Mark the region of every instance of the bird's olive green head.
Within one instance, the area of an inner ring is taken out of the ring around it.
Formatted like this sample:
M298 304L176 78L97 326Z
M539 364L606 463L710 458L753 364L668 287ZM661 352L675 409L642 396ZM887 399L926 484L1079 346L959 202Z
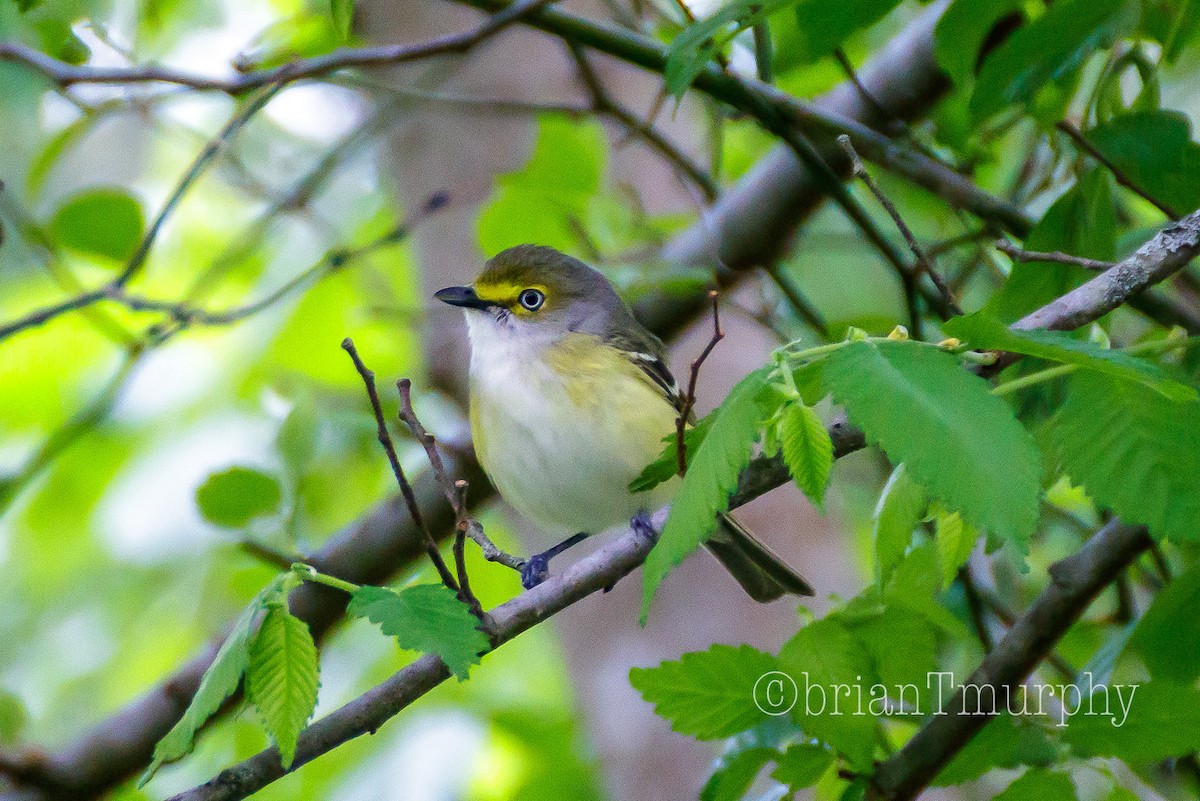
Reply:
M468 320L474 323L478 317L491 318L497 328L503 330L548 333L582 332L604 336L616 325L632 319L627 308L604 275L580 261L549 247L533 245L521 245L501 252L491 259L471 286L443 288L434 295L438 300L469 310Z

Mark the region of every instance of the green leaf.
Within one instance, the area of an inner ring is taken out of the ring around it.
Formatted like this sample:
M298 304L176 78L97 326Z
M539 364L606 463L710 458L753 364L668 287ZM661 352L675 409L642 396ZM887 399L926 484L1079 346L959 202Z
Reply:
M903 558L912 540L914 530L924 518L929 502L924 488L912 480L902 462L895 467L883 489L874 513L874 529L876 572L877 583L886 584L896 566Z
M0 744L11 745L17 743L28 719L28 715L24 704L18 696L10 692L0 689Z
M761 424L772 410L763 408L767 399L779 397L766 391L771 367L763 367L749 375L736 385L722 404L713 414L713 422L706 436L691 458L688 470L674 499L660 538L645 562L641 619L644 623L657 588L669 571L697 548L716 530L718 514L727 510L730 497L736 487L740 472L749 462L753 445L758 440Z
M248 664L253 625L268 598L276 597L284 586L282 577L273 582L256 596L238 618L202 679L198 689L182 716L165 736L156 744L151 763L139 779L138 788L144 786L162 764L178 759L191 751L197 733L204 724L238 688Z
M1020 718L1004 713L989 722L941 771L931 784L938 786L948 786L975 780L994 768L1012 768L1022 765L1044 766L1053 763L1059 756L1056 747L1037 723L1027 718Z
M33 21L33 27L37 34L39 42L39 48L43 53L72 65L81 65L88 61L91 54L90 50L74 32L68 19L53 16L49 16Z
M629 486L631 492L645 492L678 475L678 459L676 443L677 437L673 431L663 440L666 444L656 460L646 467L642 472ZM709 413L694 426L686 430L684 436L686 461L690 464L694 454L706 436L715 416Z
M828 744L845 757L855 770L866 770L871 767L875 744L875 718L868 713L869 688L877 682L870 656L859 640L841 622L827 618L808 624L782 647L779 657L780 668L796 682L799 698L791 713L807 734ZM859 710L859 692L863 709ZM835 685L846 689L834 689Z
M689 24L675 36L669 44L663 74L666 91L673 97L681 98L699 74L739 33L752 27L795 0L767 0L758 3L745 0L734 0L712 15Z
M1103 690L1093 695L1095 714L1077 714L1062 731L1064 739L1076 754L1083 757L1099 756L1119 758L1131 764L1146 764L1200 750L1200 691L1190 686L1155 680L1144 684L1114 685L1107 688L1107 701ZM1122 697L1117 694L1117 687L1122 689Z
M986 59L979 74L969 106L975 120L983 120L1011 105L1032 100L1039 89L1078 67L1096 50L1106 47L1137 24L1138 5L1130 0L1060 0L1050 6L1042 16L1019 28Z
M963 369L956 358L936 348L910 341L866 342L853 342L827 356L824 377L835 400L846 406L850 419L864 430L869 440L879 443L893 463L904 462L911 477L976 528L989 530L1024 551L1037 522L1040 491L1040 459L1034 440L1016 420L1006 402L993 395L987 382Z
M278 482L274 477L254 469L243 467L234 467L211 475L196 491L196 502L204 517L213 524L228 528L241 528L257 517L272 514L278 509L281 499L281 490Z
M810 63L830 54L855 32L868 27L879 21L899 4L899 0L800 0L795 7L798 31L796 60L801 63Z
M727 738L762 722L768 717L755 702L755 686L763 675L779 669L774 658L747 645L735 646L716 644L706 651L683 654L678 661L668 661L652 668L632 668L629 674L630 683L647 702L654 704L656 714L671 722L672 730L701 739Z
M777 781L787 786L793 791L808 787L815 783L833 763L834 757L827 749L812 744L803 743L790 745L781 757L777 759L778 765L771 775Z
M1173 579L1159 592L1134 629L1129 640L1129 647L1138 652L1153 678L1179 684L1192 684L1200 675L1200 598L1200 565L1195 565Z
M955 0L940 18L935 29L935 57L940 66L958 83L967 82L974 76L980 52L993 28L999 20L1013 13L1021 13L1023 4L1020 0Z
M994 801L1074 801L1077 797L1072 783L1068 774L1061 772L1054 772L1039 768L1032 768L1015 780L1002 792L995 796Z
M928 677L936 668L937 646L937 631L929 620L917 611L903 606L876 601L880 606L875 614L838 616L838 620L852 633L870 656L874 673L882 684L890 690L913 683L924 692L928 684Z
M140 203L131 195L122 189L106 188L85 191L72 197L57 210L51 226L52 234L60 245L89 254L102 256L124 262L135 252L143 235L145 221Z
M824 424L814 410L798 400L785 406L779 422L781 450L784 461L797 485L819 510L823 511L823 497L828 484L833 462L833 448L830 436Z
M1066 401L1052 422L1052 437L1061 467L1075 483L1082 484L1099 505L1113 510L1127 523L1147 525L1154 536L1179 541L1200 541L1196 523L1200 518L1200 494L1194 477L1200 474L1200 401L1176 402L1142 385L1118 380L1099 373L1081 372L1070 377Z
M1082 176L1076 184L1051 205L1025 241L1025 248L1032 251L1049 252L1057 251L1103 261L1111 261L1115 258L1117 221L1113 197L1113 180L1107 170L1096 168ZM995 294L985 306L987 312L1005 322L1011 322L1063 295L1095 275L1083 267L1047 262L1018 262L1013 264L1010 276L999 293Z
M978 533L971 527L964 523L959 513L940 510L935 519L935 541L942 572L942 590L948 588L956 578L959 569L968 559L978 541Z
M944 332L967 342L975 349L1006 351L1069 364L1143 384L1175 400L1197 399L1197 393L1195 389L1168 378L1158 365L1121 351L1104 348L1094 342L1077 339L1064 332L1044 330L1011 330L999 320L981 311L974 314L952 318L943 325Z
M1192 140L1190 122L1187 116L1178 112L1160 110L1119 116L1085 133L1085 138L1134 183L1179 214L1187 214L1200 206L1200 183L1192 178L1200 172L1200 145Z
M349 38L353 21L354 11L354 0L331 0L331 15L335 27L340 34L343 40Z
M777 751L771 748L758 747L739 751L723 762L711 775L700 792L700 801L737 801L742 798L765 764L778 755Z
M283 768L290 768L294 759L298 738L315 709L318 689L318 659L316 646L306 623L288 613L285 605L281 603L269 608L251 647L247 672L247 693L279 749Z
M436 654L459 680L465 680L472 665L479 663L481 655L489 649L488 638L479 628L479 621L453 591L440 583L413 585L398 591L383 587L363 586L352 596L347 612L352 616L364 617L379 625L384 634L396 637L401 647Z
M604 175L607 146L602 126L597 121L577 122L555 115L539 116L537 138L530 161L519 170L497 177L497 191L481 212L478 223L479 246L486 254L494 254L508 247L530 242L548 245L566 251L576 251L581 243L577 225L588 217L589 208L598 195Z

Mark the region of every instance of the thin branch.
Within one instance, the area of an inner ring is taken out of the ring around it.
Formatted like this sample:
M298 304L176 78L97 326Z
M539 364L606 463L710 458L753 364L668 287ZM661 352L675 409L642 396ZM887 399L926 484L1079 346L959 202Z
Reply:
M714 202L719 194L719 189L713 178L657 130L650 122L644 121L614 98L607 90L588 58L584 49L570 40L566 40L567 48L577 67L580 77L591 97L592 108L596 112L610 116L619 122L632 134L640 138L650 147L659 153L703 192L708 203Z
M377 424L377 438L386 454L412 520L423 536L426 552L444 584L457 593L460 588L441 555L436 542L430 533L412 487L406 476L400 463L391 437L387 427L374 380L374 374L362 361L351 338L347 337L342 343L342 347L349 355L364 384Z
M893 203L879 187L869 174L854 148L849 137L844 134L838 137L838 142L850 160L852 173L859 178L885 209L906 241L916 260L918 271L928 276L941 294L943 319L949 316L962 314L962 310L958 305L949 287L937 271Z
M1064 120L1056 123L1056 128L1066 134L1076 145L1080 149L1097 161L1112 174L1118 183L1132 191L1156 207L1171 220L1177 220L1180 216L1178 212L1166 203L1158 199L1147 190L1134 181L1090 142L1086 138L1083 133L1068 121Z
M342 69L393 65L444 55L466 52L525 16L550 4L553 0L520 0L501 9L483 24L470 31L438 37L422 43L358 48L342 48L326 55L290 62L274 68L253 70L226 78L199 75L158 65L104 68L71 65L16 42L0 42L0 60L23 64L62 88L83 83L104 84L168 83L182 85L198 90L214 90L236 95L273 84L284 85L300 80L321 77Z
M698 357L691 363L687 388L681 399L679 411L676 420L676 446L678 475L683 476L687 470L686 430L695 408L697 386L700 369L716 346L725 336L720 324L719 309L719 291L713 290L708 293L712 306L713 332L707 344Z
M1004 253L1013 260L1026 263L1042 261L1075 266L1094 271L1104 271L1113 267L1114 263L1071 255L1060 252L1045 252L1024 250L1006 239L998 239L995 244L996 249Z
M222 129L202 150L176 185L119 274L102 287L81 293L72 298L30 313L19 319L0 326L0 340L24 330L44 324L62 314L84 308L120 292L141 270L164 223L206 169L245 125L278 91L278 87L270 87L253 98L234 114Z

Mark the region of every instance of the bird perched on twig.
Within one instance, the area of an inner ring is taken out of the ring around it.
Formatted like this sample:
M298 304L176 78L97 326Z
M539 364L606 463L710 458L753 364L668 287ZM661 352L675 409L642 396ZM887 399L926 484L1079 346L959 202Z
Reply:
M464 309L471 345L470 374L470 415L477 458L504 499L526 518L549 533L572 535L548 550L527 559L522 569L522 585L529 589L547 577L549 559L587 536L623 523L656 537L647 514L670 502L679 480L668 481L645 493L633 493L628 486L662 451L665 437L674 431L684 400L666 364L664 344L638 322L603 274L578 260L547 247L522 244L494 256L472 285L438 290L435 298ZM809 584L731 517L723 515L718 530L705 544L753 599L766 602L787 594L812 595Z

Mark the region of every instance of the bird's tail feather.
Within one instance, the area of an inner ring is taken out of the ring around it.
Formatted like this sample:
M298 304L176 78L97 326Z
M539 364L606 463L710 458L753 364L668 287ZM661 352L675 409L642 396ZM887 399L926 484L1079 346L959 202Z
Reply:
M721 515L719 528L706 543L706 546L754 600L765 603L779 598L786 594L809 596L814 594L812 587L769 548L729 515Z

